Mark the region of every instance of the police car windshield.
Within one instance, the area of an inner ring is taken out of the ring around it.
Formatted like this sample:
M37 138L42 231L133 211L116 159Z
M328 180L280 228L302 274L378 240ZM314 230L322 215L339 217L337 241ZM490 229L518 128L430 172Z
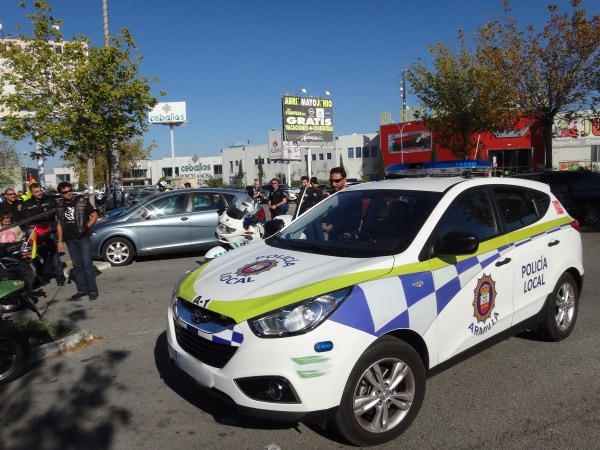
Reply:
M269 245L282 248L291 248L312 253L342 255L352 257L368 257L390 255L401 253L409 246L443 194L436 192L413 191L407 190L374 190L343 191L319 203L291 224L285 230L268 241Z

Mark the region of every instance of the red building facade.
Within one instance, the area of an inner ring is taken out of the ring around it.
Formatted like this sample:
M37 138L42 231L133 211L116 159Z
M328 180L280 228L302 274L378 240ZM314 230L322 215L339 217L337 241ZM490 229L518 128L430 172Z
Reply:
M544 164L545 160L543 138L533 124L533 120L525 118L520 120L513 131L504 133L483 133L473 137L478 143L470 157L474 159L478 153L479 159L487 160L493 165L495 175L506 175L534 171ZM435 149L436 160L451 160L456 159L449 149L440 147L435 140L435 133L428 131L426 122L420 121L381 125L380 130L380 147L383 154L384 163L386 167L392 164L432 161L432 149Z

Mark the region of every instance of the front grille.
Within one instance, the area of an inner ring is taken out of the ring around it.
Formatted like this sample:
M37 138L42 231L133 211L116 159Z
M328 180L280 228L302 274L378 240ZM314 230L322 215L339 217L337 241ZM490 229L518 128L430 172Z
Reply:
M223 327L228 327L236 325L235 320L227 316L222 315L201 307L190 302L186 301L179 297L178 298L179 302L177 303L192 314L196 311L201 311L204 321L214 323L219 325Z
M239 347L216 343L190 332L175 321L175 331L178 344L188 353L202 362L213 367L220 368L224 367L234 354Z

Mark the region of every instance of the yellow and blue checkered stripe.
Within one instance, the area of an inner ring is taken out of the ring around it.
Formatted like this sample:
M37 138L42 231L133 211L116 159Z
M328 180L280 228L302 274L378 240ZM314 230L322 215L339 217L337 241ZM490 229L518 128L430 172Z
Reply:
M566 224L527 237L485 252L439 268L431 271L419 271L370 281L356 285L348 299L331 315L330 320L376 336L380 336L395 329L411 329L423 335L442 311L467 283L512 249L526 244L570 226Z

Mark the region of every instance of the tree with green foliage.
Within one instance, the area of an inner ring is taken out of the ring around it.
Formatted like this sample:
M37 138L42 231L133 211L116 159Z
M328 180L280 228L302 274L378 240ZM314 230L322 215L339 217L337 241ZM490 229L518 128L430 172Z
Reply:
M7 40L7 45L0 48L0 57L4 58L5 68L3 75L7 83L14 87L14 91L6 91L0 98L0 106L11 112L0 120L0 130L4 135L17 140L29 137L38 144L44 155L54 155L61 150L66 160L82 162L93 156L97 161L104 159L108 166L114 145L131 140L147 131L147 113L158 101L151 96L149 80L138 73L141 56L134 57L133 52L138 50L128 30L123 28L120 36L110 37L110 46L92 47L87 39L80 35L65 43L60 30L61 21L51 16L52 10L47 2L35 0L34 12L25 16L33 23L33 38L21 34L18 38L25 43L22 47ZM57 45L62 51L56 51Z
M220 178L212 178L212 177L205 180L205 182L207 186L212 188L221 187L225 187L224 179Z
M510 106L510 98L505 92L503 79L478 60L476 55L466 47L464 32L460 29L458 37L460 47L456 50L450 45L440 43L430 48L433 64L432 69L420 58L407 70L406 75L414 93L425 107L418 115L427 122L429 130L434 132L436 144L451 150L457 158L470 158L477 145L476 135L488 131L499 131L509 129L516 121L516 117Z
M119 166L120 172L124 174L129 173L138 167L139 161L149 158L154 147L156 146L155 142L145 148L143 139L138 138L131 141L123 141L118 143L117 147L119 154ZM94 172L94 178L97 180L106 180L107 184L111 177L111 173L114 162L112 152L103 158L99 158L95 161ZM65 155L65 159L69 162L69 166L73 168L76 176L81 180L85 180L87 171L87 161L78 158Z
M379 180L381 180L385 179L385 165L383 155L383 151L380 150L378 153L377 166L377 175Z
M258 160L258 164L257 168L258 172L258 178L261 184L265 174L263 164L265 163L264 162L263 158L259 156Z
M5 140L0 140L0 191L4 192L4 186L14 187L18 190L22 188L22 181L23 181L20 164L19 155L9 141ZM13 186L20 181L21 185Z
M504 0L504 13L480 28L475 37L478 47L478 57L494 72L504 80L514 105L522 115L535 118L539 124L544 140L546 155L546 168L553 168L552 149L553 127L557 114L567 114L570 120L585 117L594 119L599 100L600 78L600 15L588 16L585 10L580 7L584 0L571 0L572 14L560 14L556 5L548 5L550 16L543 28L538 31L530 24L522 31L517 25L517 21L509 16L511 11L508 0Z
M238 172L237 177L240 183L243 185L244 180L244 176L243 163L241 159L239 162L238 168Z

